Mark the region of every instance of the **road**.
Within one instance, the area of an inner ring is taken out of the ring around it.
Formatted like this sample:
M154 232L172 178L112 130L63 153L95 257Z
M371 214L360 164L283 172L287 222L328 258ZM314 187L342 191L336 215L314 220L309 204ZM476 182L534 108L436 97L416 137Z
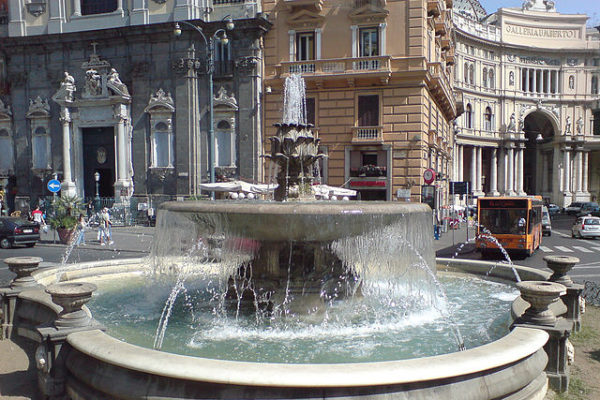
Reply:
M530 257L522 258L514 258L513 263L545 270L550 272L550 270L545 268L545 263L543 257L549 255L567 255L579 258L580 262L569 274L573 280L579 283L586 281L592 281L600 284L600 239L577 239L571 238L571 233L570 229L575 219L574 216L559 214L552 217L552 235L543 237L542 244L538 250ZM474 246L471 244L465 246L457 257L471 259L481 259L480 254L474 251ZM462 232L455 234L457 244L466 239L466 235ZM451 247L444 248L445 254L438 252L438 256L449 256ZM474 233L471 227L468 238L472 238ZM449 231L446 236L452 234ZM444 240L448 241L447 236ZM448 243L452 244L452 240Z

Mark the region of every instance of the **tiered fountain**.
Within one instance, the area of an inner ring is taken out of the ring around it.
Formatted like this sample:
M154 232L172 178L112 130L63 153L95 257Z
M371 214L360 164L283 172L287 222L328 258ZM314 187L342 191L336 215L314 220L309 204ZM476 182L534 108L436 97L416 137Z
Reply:
M431 210L424 204L389 202L316 202L311 192L313 163L319 159L318 142L303 118L303 81L297 76L286 80L286 107L268 158L278 165L276 201L194 201L165 203L160 207L152 259L75 265L66 271L43 270L35 279L46 284L56 279L94 279L100 293L90 304L93 315L107 326L108 333L135 344L124 343L98 330L68 333L64 386L72 398L103 398L372 398L415 399L438 398L501 399L531 399L544 397L546 356L542 348L549 335L540 330L520 327L496 335L490 332L501 328L502 315L507 314L507 303L495 303L503 311L492 317L494 298L511 289L501 285L460 277L454 283L454 294L447 299L436 276L431 230ZM467 340L469 350L456 352L460 343L450 316L452 309L469 309L459 317L464 330L470 325L485 338ZM153 338L161 312L160 341ZM100 274L117 276L112 281L95 279ZM151 350L152 343L160 347L166 351ZM484 316L472 317L483 309Z

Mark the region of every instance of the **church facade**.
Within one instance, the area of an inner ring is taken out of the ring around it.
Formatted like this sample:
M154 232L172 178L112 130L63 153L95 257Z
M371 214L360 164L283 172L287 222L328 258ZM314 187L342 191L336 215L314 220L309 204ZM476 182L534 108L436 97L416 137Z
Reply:
M456 119L453 180L470 182L473 196L526 195L541 195L546 201L566 206L575 201L599 200L600 194L600 106L599 98L600 62L600 38L598 30L586 27L587 15L567 15L559 13L552 1L527 0L521 8L502 8L489 16L475 0L455 1L453 20L456 34L457 62L454 79L456 89L463 91L465 113Z
M133 197L155 199L195 196L200 194L199 184L209 179L209 67L212 71L213 132L215 143L213 158L216 178L244 178L250 181L260 181L262 172L257 160L262 151L260 138L261 118L258 102L261 84L262 38L271 25L260 13L261 5L256 2L221 1L217 4L194 0L174 1L125 1L119 0L30 2L22 0L8 0L0 24L0 181L6 192L9 207L15 196L26 195L34 202L37 197L50 195L45 185L54 176L62 182L62 193L76 195L82 198L106 197L125 204ZM195 29L182 23L180 36L174 35L175 21L189 21L201 30L207 40ZM212 59L208 57L210 46L214 46Z

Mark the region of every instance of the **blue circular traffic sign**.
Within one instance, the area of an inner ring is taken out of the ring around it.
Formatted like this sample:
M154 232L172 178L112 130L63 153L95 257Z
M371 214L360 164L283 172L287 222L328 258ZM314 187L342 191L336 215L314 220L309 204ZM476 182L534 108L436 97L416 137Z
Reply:
M58 180L54 179L53 179L49 181L48 180L47 186L48 190L53 193L56 193L60 191L61 189L61 184Z

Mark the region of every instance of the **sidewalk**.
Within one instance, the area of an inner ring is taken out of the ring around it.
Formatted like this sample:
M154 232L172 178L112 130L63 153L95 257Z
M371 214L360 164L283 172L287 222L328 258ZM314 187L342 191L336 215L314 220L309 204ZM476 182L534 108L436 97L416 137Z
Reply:
M459 229L453 230L448 229L448 231L441 234L439 240L434 240L433 243L434 249L436 253L436 257L454 257L457 251L460 250L460 254L471 253L475 251L475 244L473 240L475 233L475 227L467 227L466 222L462 222ZM465 244L467 241L467 230L468 232L468 237L471 241ZM433 234L433 228L432 230L432 236Z

